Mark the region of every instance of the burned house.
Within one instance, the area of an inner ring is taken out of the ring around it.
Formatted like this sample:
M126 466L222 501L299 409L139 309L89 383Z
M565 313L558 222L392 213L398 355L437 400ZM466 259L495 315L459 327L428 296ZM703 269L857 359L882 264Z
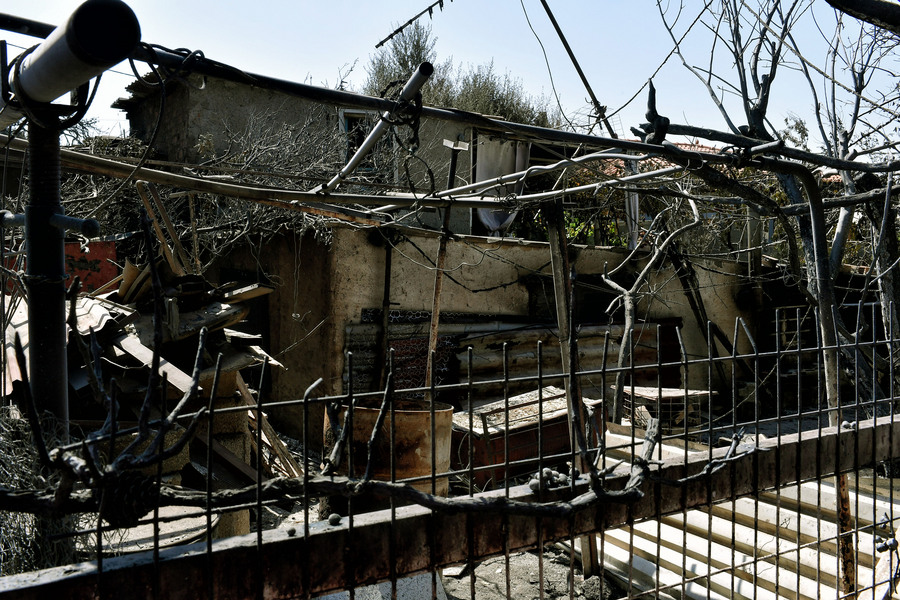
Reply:
M321 393L343 394L352 376L355 390L373 390L379 387L388 348L393 348L398 367L407 369L404 387L427 386L424 378L430 317L434 300L434 265L439 253L442 210L415 211L395 210L389 223L365 226L349 218L328 222L328 236L285 230L259 246L243 245L212 263L207 275L216 280L241 279L276 285L273 293L258 301L266 347L286 368L273 370L269 389L274 401L297 399L316 378L323 377ZM550 353L559 351L552 331L557 321L548 243L484 234L495 211L463 208L451 209L444 262L448 275L441 291L437 382L460 382L466 346L477 341L485 350L478 368L486 380L501 370L500 346L506 341L511 352L532 353L539 338ZM155 142L166 159L203 165L205 155L241 160L238 143L288 128L294 137L307 136L332 144L315 152L317 173L306 168L298 185L313 186L338 172L355 144L348 115L366 114L333 101L305 98L207 77L190 85L178 81L167 86L164 118L158 118L159 91L133 85L131 98L120 100L137 135L149 135L157 120L161 123ZM429 166L435 181L445 181L452 150L434 139L466 142L469 149L458 153L456 182L465 183L551 163L572 152L566 145L532 150L515 136L447 120L423 117L419 130L421 163ZM576 322L582 327L583 365L603 364L602 338L620 316L606 311L616 295L602 284L601 274L620 265L629 254L623 249L572 246L570 253L578 280L575 290ZM654 298L642 316L648 327L641 340L647 348L667 348L670 357L676 344L674 326L693 319L678 281L660 273ZM742 287L737 278L745 266L718 260L700 273L699 292L706 300L706 314L725 331L738 315L751 320L752 309L740 306ZM343 184L345 188L376 190L390 206L392 193L376 186L403 180L397 152L389 152L380 176L366 169ZM300 407L279 409L273 416L286 431L300 437ZM693 327L684 329L684 342L690 356L704 356L708 350L704 336ZM707 388L706 375L696 370L685 383L676 369L667 382L669 387ZM534 374L535 361L513 358L513 368L522 374ZM314 414L309 425L313 439L319 439L323 414ZM286 156L280 165L310 163L311 155ZM460 407L460 398L445 398Z
M88 450L61 445L55 466L87 489L57 486L72 512L97 513L95 561L10 581L37 597L71 585L89 593L113 582L121 594L305 597L387 581L396 590L407 575L425 574L436 597L444 569L466 564L474 588L478 561L504 555L508 598L512 597L511 552L565 542L569 596L574 596L576 552L581 552L583 586L593 573L617 582L627 595L816 597L867 588L882 598L892 593L897 571L894 490L873 469L889 471L899 450L893 415L893 335L875 326L833 344L818 337L817 321L830 315L805 313L781 262L767 258L756 215L713 232L717 214L702 212L694 195L663 184L711 165L731 167L754 161L753 153L664 146L652 130L640 142L532 129L500 119L437 108L399 116L381 100L303 87L232 72L228 79L212 73L176 78L152 88L139 81L118 105L160 154L131 162L63 150L64 168L130 180L155 228L144 241L163 255L137 267L126 263L115 296L73 301L73 343L105 336L104 369L122 376L149 372L154 384L133 390L161 428L183 405L169 390L203 389L180 397L194 403L193 423L175 443L150 434L146 414L135 425L153 448L116 450L116 415ZM670 220L652 218L642 232L631 222L622 248L570 243L561 197L584 199L617 185L627 195L671 194ZM160 551L159 531L153 532L152 553L106 560L102 528L137 525L147 513L155 531L166 517L155 512L163 504L201 508L203 540L187 550ZM594 168L592 182L559 190L545 182L529 189L528 177L540 172L573 168L589 161L644 162L645 173ZM189 439L206 445L206 458L186 457L200 477L193 489L163 478L163 456ZM537 205L545 219L547 242L503 235L506 227ZM286 502L302 504L291 526L263 531L263 515ZM216 332L216 346L197 342L193 370L175 341L204 335L201 324ZM302 444L298 466L285 452L267 418ZM34 514L54 514L54 492L28 491ZM369 130L385 123L393 130L357 162ZM266 370L238 359L225 366L228 345L253 351ZM345 506L315 518L310 503L344 497ZM680 248L706 244L710 257L684 256ZM85 394L93 369L68 383ZM283 473L263 471L264 455L281 464ZM109 440L108 469L95 450ZM231 482L213 457L232 462ZM417 459L413 472L397 468L408 456ZM256 535L233 535L249 531L249 510L254 510ZM213 514L225 540L213 543ZM27 497L2 490L8 503ZM821 385L821 373L843 373Z

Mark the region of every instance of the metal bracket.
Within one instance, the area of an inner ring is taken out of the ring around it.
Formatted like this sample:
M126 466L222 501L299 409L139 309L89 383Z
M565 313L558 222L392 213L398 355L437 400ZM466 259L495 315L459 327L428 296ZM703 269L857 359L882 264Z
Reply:
M52 215L49 219L49 224L63 231L74 231L88 238L93 238L99 236L100 230L100 225L98 220L94 219L84 219L67 216L60 213ZM7 210L0 210L0 227L25 227L25 215L13 213Z

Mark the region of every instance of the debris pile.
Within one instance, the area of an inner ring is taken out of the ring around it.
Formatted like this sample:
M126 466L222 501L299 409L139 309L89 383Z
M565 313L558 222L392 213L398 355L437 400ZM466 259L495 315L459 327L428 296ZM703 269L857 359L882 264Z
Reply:
M146 476L155 476L160 467L166 483L204 488L210 476L215 488L243 486L256 483L259 469L263 478L300 476L301 470L258 406L257 393L246 384L240 372L251 367L284 368L261 348L262 336L242 326L250 310L250 301L272 292L274 288L255 282L229 282L222 285L209 284L181 246L153 186L137 184L161 249L159 256L134 262L126 260L118 275L91 291L81 293L77 282L69 289L67 367L69 426L73 432L114 431L114 444L97 444L106 464L124 453L143 453L146 449L132 447L140 423L166 417L177 404L182 416L208 407L216 417L199 420L193 440L180 451L143 469ZM4 395L21 407L31 403L21 391L26 380L22 362L15 358L15 339L28 348L29 309L23 295L15 290L4 297L7 315ZM221 537L249 531L249 517L245 510L230 526L225 514L219 523ZM185 432L184 426L177 424L165 435L164 449ZM77 269L69 265L69 275L79 282ZM165 222L170 238L166 238L159 221ZM40 377L41 371L32 366L32 377ZM150 195L156 201L156 211L150 203ZM153 246L148 233L146 247Z

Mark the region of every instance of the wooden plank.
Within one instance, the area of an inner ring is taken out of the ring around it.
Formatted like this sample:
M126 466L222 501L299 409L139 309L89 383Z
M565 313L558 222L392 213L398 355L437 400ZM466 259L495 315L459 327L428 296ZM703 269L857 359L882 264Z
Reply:
M686 594L687 598L698 600L706 598L728 598L734 600L752 600L760 590L752 590L749 595L740 591L750 586L726 573L710 574L709 566L703 562L691 561L692 568L685 572L682 569L680 553L675 552L637 536L631 537L627 530L619 529L605 532L605 547L616 546L627 551L634 557L641 558L644 562L635 564L644 574L656 579L668 588L677 589L685 578L697 578L692 581L698 588ZM769 595L766 600L776 600Z
M605 543L602 557L604 574L610 575L625 589L639 590L656 588L658 580L662 589L650 597L668 600L698 599L703 600L729 600L728 596L722 596L707 590L703 585L695 581L687 582L676 574L665 569L657 569L653 560L632 554L627 547L616 543ZM685 593L681 594L681 588L685 588Z
M195 194L189 192L188 197L189 215L191 226L193 256L194 262L194 273L201 273L202 267L199 257L199 241L197 229L197 222L195 214L195 205L194 207Z
M614 434L607 430L604 435L605 446L609 454L614 455L627 460L635 453L634 448L643 443L643 439L639 437L633 438L629 436ZM679 448L661 444L654 449L653 459L658 460L683 460L685 455L685 451Z
M824 585L820 588L815 578L799 577L790 570L790 561L783 560L781 565L759 558L769 553L766 546L758 546L755 552L752 546L735 547L726 539L711 540L706 530L688 531L676 523L646 521L633 526L634 534L651 543L658 538L660 546L683 556L682 562L689 568L685 573L688 577L693 573L692 565L705 562L710 570L731 571L733 566L735 584L742 588L751 583L757 590L795 600L816 600L834 590Z
M783 506L789 506L795 510L802 510L810 514L825 513L832 519L836 518L834 486L827 482L822 482L818 485L814 482L809 482L798 486L787 486L779 490L778 495L774 492L766 492L760 496L773 503L777 497ZM859 521L860 526L877 524L881 522L886 514L893 521L900 520L900 496L896 497L893 503L887 498L875 496L864 489L850 494L850 501L851 515Z
M129 334L118 337L111 343L126 353L140 361L149 368L152 363L153 354L153 350L142 344L138 337L134 335ZM189 391L192 384L192 380L191 376L177 368L164 358L160 357L160 372L166 374L168 383L180 392L185 393Z
M230 326L244 319L249 312L249 307L242 304L227 304L219 302L213 302L201 309L179 313L178 330L174 333L165 328L163 330L163 343L182 340L199 333L202 328L206 327L211 331ZM152 339L153 327L153 320L151 315L146 315L141 317L134 322L134 329L138 336L145 345L149 345Z
M90 297L95 297L104 292L111 287L123 281L124 277L124 271L114 278L110 280L106 283L98 287L87 294Z
M230 471L244 479L243 484L248 485L256 484L257 480L257 470L245 462L239 457L215 439L213 439L211 444L214 455L221 460ZM194 439L203 445L204 449L208 447L206 437L202 435L197 435ZM261 480L266 481L269 479L263 475Z
M137 184L137 188L154 230L159 240L162 253L173 272L180 277L185 274L184 270L175 258L170 249L151 205L147 194L145 182L139 181Z
M273 287L255 283L231 290L222 294L222 302L230 303L242 302L266 295L270 294L274 291Z
M118 291L119 298L124 300L133 284L140 273L140 269L130 261L130 259L126 258L125 265L122 272L122 279Z
M838 531L835 519L826 513L819 517L814 514L806 514L762 503L756 504L749 498L740 498L734 504L734 508L730 502L715 505L707 509L719 516L745 526L752 530L775 534L785 535L786 531L798 536L800 543L815 544L822 551L835 553ZM857 543L857 558L860 568L865 567L871 569L874 565L874 544L871 536L860 532Z
M795 580L798 575L810 579L818 579L832 588L836 586L837 576L835 558L822 560L819 551L812 545L802 545L797 543L796 535L791 535L791 531L781 531L776 534L757 531L749 527L734 523L725 516L711 516L705 511L688 511L687 514L678 514L664 517L664 521L674 526L707 538L714 542L751 555L754 547L762 548L765 555L781 555L782 561L790 563L788 568L794 575Z
M273 450L284 468L288 473L288 477L298 477L303 474L303 470L300 466L294 459L290 452L280 439L277 434L271 426L265 414L261 414L259 420L264 434ZM256 401L239 372L236 377L237 389L246 405L256 407Z
M682 449L687 448L689 453L702 452L708 453L710 449L708 445L677 437L664 436L664 445L668 448L675 448ZM645 430L627 423L623 424L619 424L608 422L605 425L608 432L615 435L624 436L630 439L632 436L641 441L646 435ZM586 399L585 403L591 406L591 401Z

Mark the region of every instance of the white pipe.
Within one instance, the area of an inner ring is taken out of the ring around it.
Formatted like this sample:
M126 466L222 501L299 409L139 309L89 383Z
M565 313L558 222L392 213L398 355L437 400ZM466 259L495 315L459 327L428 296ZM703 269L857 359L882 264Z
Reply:
M564 159L553 164L542 166L533 166L523 170L493 178L486 179L436 193L434 197L450 197L477 191L482 193L492 188L511 183L518 182L528 177L555 171L595 161L610 160L643 160L650 157L650 155L634 155L615 153L606 150L571 159Z
M355 170L365 157L374 147L376 143L387 131L390 126L389 120L391 116L391 111L385 111L370 133L353 156L337 175L326 184L315 190L317 192L328 193L338 186L343 180ZM431 63L423 62L402 89L399 97L400 101L411 101L422 86L432 74L434 69Z

